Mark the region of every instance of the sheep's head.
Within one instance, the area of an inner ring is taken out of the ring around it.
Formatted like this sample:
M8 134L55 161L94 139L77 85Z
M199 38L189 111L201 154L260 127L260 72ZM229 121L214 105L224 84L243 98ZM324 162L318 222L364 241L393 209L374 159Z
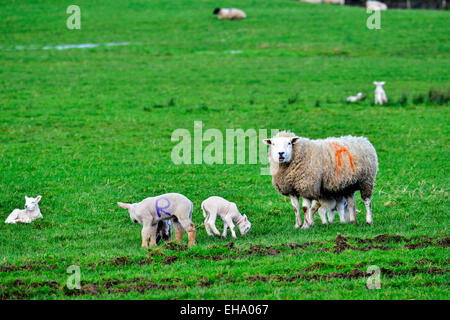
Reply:
M293 150L293 145L299 141L299 137L294 135L295 134L283 132L270 139L265 139L263 140L265 144L269 145L269 157L271 157L275 163L287 163L291 161Z
M248 220L246 215L244 213L242 221L238 224L239 232L240 230L241 235L244 235L248 233L251 227L251 224L249 220Z
M126 203L118 202L118 206L122 207L120 208L128 209L129 214L132 221L132 222L137 223L141 223L141 222L136 215L135 205L134 204L130 204Z
M213 12L213 14L217 14L216 15L220 12L220 8L215 8Z
M25 196L25 209L30 211L34 211L38 206L38 202L41 200L42 196L41 197L40 195L35 198Z
M386 82L382 81L384 82L378 82L376 81L372 83L378 87L381 87L386 84L384 83Z

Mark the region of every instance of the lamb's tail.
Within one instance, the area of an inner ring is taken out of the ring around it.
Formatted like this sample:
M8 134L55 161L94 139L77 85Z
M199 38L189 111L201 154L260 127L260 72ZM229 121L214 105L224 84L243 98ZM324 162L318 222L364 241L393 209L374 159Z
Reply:
M201 207L203 214L204 218L208 217L207 216L207 213L203 203L202 202Z

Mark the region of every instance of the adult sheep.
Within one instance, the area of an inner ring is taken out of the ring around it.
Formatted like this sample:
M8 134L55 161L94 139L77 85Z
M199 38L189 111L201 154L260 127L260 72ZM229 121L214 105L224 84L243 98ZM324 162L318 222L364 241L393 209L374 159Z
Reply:
M290 197L296 214L296 228L302 225L299 210L299 197L303 197L303 208L305 222L302 228L307 229L312 223L311 201L323 199L337 199L341 197L345 197L349 206L350 222L356 221L356 213L354 197L354 192L359 190L366 208L366 221L369 225L373 223L371 207L371 201L375 179L378 169L378 161L376 151L367 138L349 136L316 140L298 137L294 133L284 131L279 133L274 137L263 141L269 145L269 158L273 185L280 194Z

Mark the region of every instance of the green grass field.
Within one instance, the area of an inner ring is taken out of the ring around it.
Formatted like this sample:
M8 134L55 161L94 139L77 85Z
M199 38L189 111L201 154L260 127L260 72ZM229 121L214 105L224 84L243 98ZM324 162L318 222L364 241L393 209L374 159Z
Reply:
M81 9L81 30L67 30L67 1L0 2L0 203L0 299L449 299L449 169L450 105L428 102L428 90L450 91L450 62L449 11L383 11L381 30L367 30L365 8L302 4L291 0L196 1L76 1ZM368 136L377 150L380 166L373 198L374 226L364 224L365 209L357 193L358 223L322 225L317 216L315 226L307 231L294 228L294 213L289 199L278 194L272 185L270 176L260 174L262 164L220 165L176 165L171 162L172 132L181 127L193 132L194 121L203 121L203 129L288 129L303 137L318 138L351 134ZM116 205L117 201L133 202L166 192L180 192L194 202L194 221L197 227L197 245L190 249L170 243L148 250L140 247L140 226L132 223L127 213ZM214 194L236 202L253 224L249 234L234 241L208 237L202 225L201 201ZM14 208L23 208L25 195L32 196L43 195L40 205L44 218L29 224L7 225L2 222ZM242 8L249 17L242 21L219 21L211 12L217 6ZM385 89L392 103L388 106L373 106L374 80L387 81ZM366 289L367 268L373 264L381 268L381 290ZM80 266L82 290L68 290L66 284L70 264ZM87 43L102 44L89 49L42 50L47 46ZM352 106L342 101L362 90L369 98ZM105 46L109 43L130 42L120 46ZM405 93L409 101L397 103Z

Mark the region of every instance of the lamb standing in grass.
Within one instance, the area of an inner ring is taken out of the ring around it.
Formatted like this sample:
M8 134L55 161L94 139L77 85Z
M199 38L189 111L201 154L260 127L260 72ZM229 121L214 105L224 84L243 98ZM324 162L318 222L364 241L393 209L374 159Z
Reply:
M375 82L372 84L376 85L375 94L375 104L378 104L383 105L383 103L388 103L387 95L386 94L383 88L384 83L385 84L384 80L383 82Z
M296 214L296 228L300 227L302 223L300 216L299 197L303 197L303 209L305 216L305 222L302 228L307 229L312 225L311 201L323 199L339 199L344 196L348 204L350 222L356 221L356 211L354 197L354 192L359 190L366 207L366 223L372 224L371 200L376 174L378 170L378 161L376 151L366 138L347 136L339 138L330 138L319 140L312 140L305 138L301 138L290 132L279 132L274 138L263 140L269 147L269 158L273 185L280 194L290 197Z
M236 20L246 19L246 14L241 10L233 8L216 8L213 12L213 14L218 15L219 19Z
M119 206L128 210L132 221L143 225L141 234L142 238L142 247L148 247L148 241L150 237L150 246L156 245L156 235L159 221L163 220L172 219L175 232L175 240L179 242L182 240L183 232L186 229L188 236L188 246L195 245L195 237L196 231L195 226L192 222L193 203L188 198L183 195L176 193L169 193L158 196L147 198L138 203L131 204L118 202Z
M248 220L246 215L241 215L235 203L226 200L226 199L216 196L212 196L202 202L201 206L205 220L204 222L206 230L209 236L212 236L211 229L216 236L221 236L215 225L217 214L221 217L224 222L224 230L221 237L226 237L228 227L229 227L233 238L236 238L235 229L233 222L237 224L242 235L247 234L251 227L251 224Z
M40 195L35 198L25 196L26 203L25 204L25 209L14 209L10 215L6 218L5 223L14 224L18 222L21 223L30 223L34 220L39 218L43 218L38 204L42 197Z

